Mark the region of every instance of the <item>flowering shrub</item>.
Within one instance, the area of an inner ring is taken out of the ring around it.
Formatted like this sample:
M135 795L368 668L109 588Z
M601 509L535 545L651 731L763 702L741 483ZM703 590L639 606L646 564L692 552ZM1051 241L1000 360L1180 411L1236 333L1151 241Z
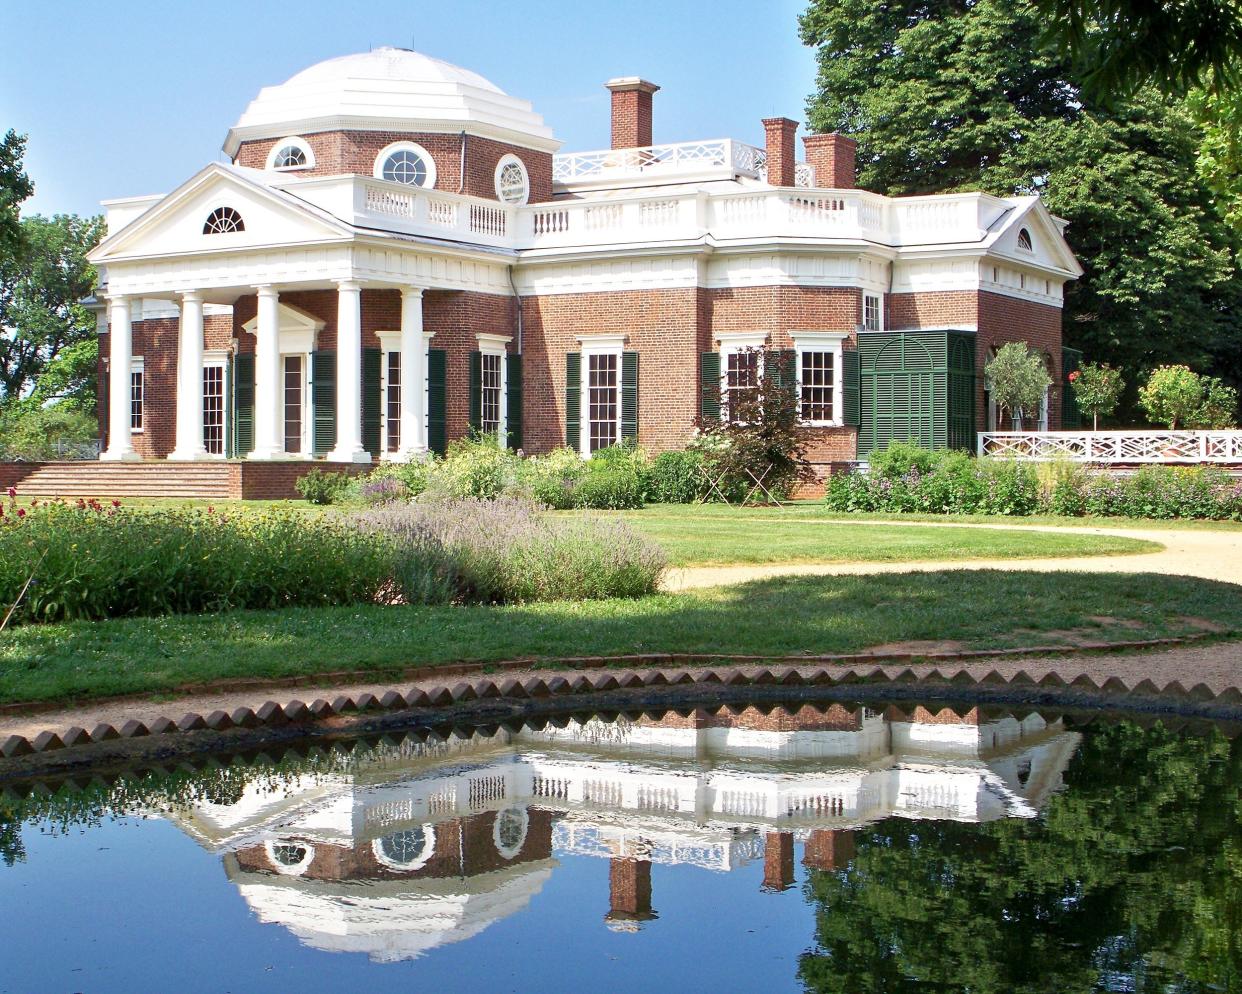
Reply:
M365 503L370 505L383 504L393 501L407 499L410 495L410 489L401 478L391 475L383 475L363 480L359 486L359 497Z
M640 596L654 591L666 565L663 551L620 521L585 517L561 518L550 516L541 505L520 498L502 497L492 501L476 498L392 504L360 514L355 520L361 534L383 536L393 544L395 560L394 585L402 600L412 603L477 602L481 603Z
M890 456L876 455L869 473L836 474L827 483L825 501L832 510L850 512L902 512L1028 516L1039 514L1242 520L1242 483L1215 469L1195 467L1146 467L1127 477L1092 471L1073 463L1030 464L1013 461L974 458L960 451L930 452L904 446Z
M33 575L12 621L49 621L308 605L342 604L374 600L389 582L391 555L385 542L331 518L311 518L284 509L232 516L197 510L143 511L91 501L34 502L19 508L13 496L0 522L0 604L7 611Z
M319 505L330 505L340 501L348 491L350 484L349 475L343 472L326 472L316 467L295 481L294 488L308 502Z

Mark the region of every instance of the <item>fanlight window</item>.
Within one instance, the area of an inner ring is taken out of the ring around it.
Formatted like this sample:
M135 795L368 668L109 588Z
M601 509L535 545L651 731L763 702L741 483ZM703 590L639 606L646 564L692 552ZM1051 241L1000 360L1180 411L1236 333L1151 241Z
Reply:
M308 851L305 847L293 844L282 843L273 845L272 850L272 856L275 862L287 867L300 866L306 859Z
M1028 230L1024 228L1019 231L1017 240L1018 248L1028 251L1033 251L1033 245L1031 236Z
M496 183L497 195L504 202L512 204L520 204L526 201L528 194L528 181L525 169L520 161L514 158L503 163L500 168Z
M221 234L245 231L243 219L237 211L229 207L222 207L212 211L205 223L203 229L203 234Z
M417 862L424 854L428 846L428 839L425 830L420 827L415 829L403 831L384 836L378 841L382 852L390 863L402 866L409 866Z
M305 151L297 145L285 145L277 152L273 161L274 169L287 169L307 166L307 159Z
M383 165L382 174L383 178L405 184L417 186L426 186L429 174L426 162L422 156L410 149L401 149L388 156Z

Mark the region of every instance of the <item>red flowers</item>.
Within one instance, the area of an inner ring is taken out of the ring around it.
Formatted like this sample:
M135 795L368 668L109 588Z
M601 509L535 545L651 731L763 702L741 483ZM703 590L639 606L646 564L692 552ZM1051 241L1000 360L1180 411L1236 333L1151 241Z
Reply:
M16 487L9 487L7 490L7 494L9 498L16 498Z
M23 508L17 508L16 514L18 518L25 518L27 511Z
M1071 384L1077 382L1080 376L1080 372L1078 370L1074 370L1068 374L1068 380Z

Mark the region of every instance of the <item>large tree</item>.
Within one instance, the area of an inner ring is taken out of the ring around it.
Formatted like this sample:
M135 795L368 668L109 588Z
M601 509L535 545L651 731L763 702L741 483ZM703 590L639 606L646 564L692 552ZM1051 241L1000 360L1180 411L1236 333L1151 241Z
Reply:
M1090 357L1140 372L1166 361L1186 362L1200 369L1216 367L1235 381L1240 371L1226 360L1242 351L1236 304L1242 294L1234 275L1235 232L1224 221L1197 166L1202 129L1184 104L1149 88L1103 107L1086 96L1069 56L1044 42L1045 20L1027 0L815 0L800 20L803 40L818 49L818 91L807 103L814 131L845 131L859 140L860 185L892 195L975 189L1002 195L1040 193L1051 211L1070 221L1067 235L1087 274L1068 288L1064 314L1066 343L1084 349Z
M33 194L33 185L24 170L23 163L26 141L26 137L10 129L0 143L0 260L14 251L19 242L20 205Z

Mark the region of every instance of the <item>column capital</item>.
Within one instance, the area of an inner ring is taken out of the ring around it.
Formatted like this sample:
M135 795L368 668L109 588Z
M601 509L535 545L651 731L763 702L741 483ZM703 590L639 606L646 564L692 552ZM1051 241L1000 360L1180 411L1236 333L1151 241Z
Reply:
M339 291L347 292L362 291L362 286L360 281L352 279L335 280Z
M421 287L402 287L401 290L402 297L408 299L414 299L421 298L425 292L425 288Z
M279 297L279 290L272 284L259 284L254 287L256 294L260 297Z
M128 304L134 295L128 294L103 292L98 295L110 306L114 306L120 304Z
M190 303L201 303L203 300L203 295L201 291L195 290L180 291L179 295L183 302Z

